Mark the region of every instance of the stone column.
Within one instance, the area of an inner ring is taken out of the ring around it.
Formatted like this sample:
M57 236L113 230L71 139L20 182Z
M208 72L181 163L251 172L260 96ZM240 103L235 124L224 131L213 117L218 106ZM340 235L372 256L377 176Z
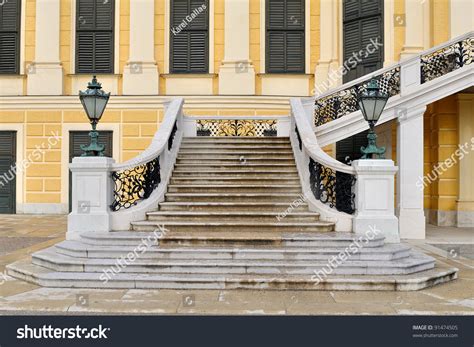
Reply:
M474 94L458 94L457 98L458 102L459 130L459 144L464 148L463 152L465 152L462 158L459 156L459 191L457 205L457 227L474 227L474 186L473 182L474 162Z
M424 17L424 1L414 0L405 0L405 42L399 58L404 59L419 53L424 50L424 34L425 28Z
M356 160L352 164L357 174L357 179L355 188L356 204L356 213L353 220L353 231L358 234L367 236L366 233L376 230L381 233L377 236L384 236L387 243L400 243L398 220L395 215L394 206L394 176L397 171L397 168L392 160L371 159L369 160Z
M27 91L27 95L61 95L63 92L63 70L60 61L60 0L36 0L36 7L35 42L35 60L27 67L26 72L28 76Z
M123 73L123 95L157 95L159 92L159 79L158 68L154 56L154 0L130 0L130 54L129 59Z
M334 72L338 70L338 32L337 19L339 15L337 10L338 2L336 1L323 1L320 1L320 57L315 70L315 90L314 94L318 95L323 93L327 90L335 87L341 83L341 76Z
M424 173L423 168L424 164L423 159L424 144L423 123L423 116L427 106L423 106L407 110L404 116L398 118L397 131L397 163L399 168L399 172L397 176L397 204L399 223L400 237L410 239L425 239L425 232L424 198L423 191L423 177Z
M224 46L224 59L219 71L219 94L228 95L255 95L255 71L252 63L249 58L249 43L250 35L249 14L250 10L249 5L249 0L225 0L224 35L225 35Z
M450 4L450 37L453 38L466 33L474 30L474 2L471 0L453 0L449 2Z
M68 228L66 236L67 240L78 240L82 232L107 232L111 230L111 214L110 207L113 197L113 184L110 172L110 168L115 161L111 158L105 157L76 157L69 166L72 173L72 211L68 217Z

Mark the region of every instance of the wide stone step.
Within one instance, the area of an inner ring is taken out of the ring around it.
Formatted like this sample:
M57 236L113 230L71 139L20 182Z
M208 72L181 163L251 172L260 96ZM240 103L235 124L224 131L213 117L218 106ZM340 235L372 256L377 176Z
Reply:
M192 158L180 159L179 157L176 163L180 165L190 165L203 164L203 163L211 165L228 166L229 164L250 165L284 165L282 164L294 165L295 163L294 158L282 157L284 158L248 158L242 155L235 158L204 158Z
M234 193L201 193L166 193L165 198L167 202L181 202L185 201L190 202L258 202L288 202L288 204L296 200L301 199L300 194L294 193L240 193L242 194Z
M245 159L248 161L257 160L293 160L294 163L294 157L292 152L284 153L266 153L260 154L251 152L245 153L234 152L226 153L201 153L197 152L193 153L183 153L179 152L177 158L178 161L183 160L190 160L188 159L205 161L210 160L230 160L241 161Z
M324 276L323 268L332 274L355 275L384 275L407 274L432 269L434 265L434 259L420 253L411 252L410 257L389 261L380 260L375 262L369 261L348 259L331 267L327 261L309 260L285 260L221 259L217 260L199 259L164 259L154 260L135 257L133 261L125 257L120 263L115 259L74 258L55 252L54 247L34 253L32 257L32 263L61 272L112 272L112 267L122 273L142 273L147 274L152 273L217 274L246 274L305 275L312 276L320 272Z
M206 185L182 185L184 184L176 185L172 184L168 186L168 192L171 193L276 193L280 192L285 193L301 193L301 185L244 185L243 184L237 185L231 185L227 184L223 185L210 184Z
M268 178L295 179L299 178L296 169L291 169L281 170L283 169L268 171L270 170L260 170L256 169L250 170L236 170L232 169L224 170L201 170L197 171L192 169L181 169L173 171L173 178L182 177L196 176L205 177L218 177L216 178L227 177L240 178L244 176L247 178Z
M225 152L231 152L235 153L246 152L258 152L265 153L286 152L290 152L292 149L290 145L283 145L279 144L271 145L240 145L236 146L232 145L205 144L184 144L180 146L180 153L185 153L189 151L196 152L216 153Z
M131 226L133 231L155 231L159 226L163 226L171 232L198 232L202 231L219 233L220 232L235 232L244 231L265 232L271 232L275 231L286 232L330 232L334 230L333 223L320 221L314 222L295 222L283 220L279 222L275 220L272 222L259 222L252 220L234 221L230 222L220 221L202 221L204 222L192 221L188 222L184 221L180 221L172 222L173 221L159 222L150 220L150 221L131 222Z
M198 143L182 143L179 149L211 149L215 148L222 149L234 149L253 150L251 149L259 150L280 149L287 150L291 150L291 143L250 143L204 143L200 142Z
M265 163L267 164L243 163L239 163L229 163L225 165L221 164L210 163L192 164L175 164L175 170L178 172L183 169L187 170L200 171L210 171L214 172L231 171L242 171L251 172L257 170L266 170L270 172L275 171L297 172L296 165L293 163L285 164L277 163L273 164Z
M161 202L159 205L159 211L194 211L217 212L217 211L236 212L260 211L278 213L285 211L291 206L287 203L275 202L274 203L256 202L178 202ZM299 201L292 209L293 212L308 212L308 205Z
M262 156L271 158L275 158L289 156L294 156L292 149L284 150L280 149L272 150L243 150L239 149L229 150L215 148L215 149L204 150L200 149L195 150L189 149L181 149L181 147L177 157L218 157L225 156L234 157L247 156L250 158L253 156L261 157Z
M140 259L165 259L194 260L198 259L217 260L225 259L226 260L304 260L322 260L327 261L331 258L340 254L341 250L337 248L295 248L265 247L264 246L257 248L234 247L230 248L223 247L219 248L196 248L192 247L184 248L167 248L147 247L145 252L140 252ZM125 246L104 246L87 244L77 241L64 241L54 246L56 252L71 257L81 258L118 259L136 251L137 247ZM398 244L390 244L383 247L371 248L357 248L357 252L351 252L350 255L351 260L365 260L369 261L390 260L400 259L409 256L411 250L409 246Z
M286 214L286 209L278 212L256 212L252 211L242 212L229 211L215 212L199 212L177 211L160 211L147 213L148 220L160 222L173 221L242 221L249 222L253 221L258 222L277 222L284 219L285 221L298 222L315 222L319 221L319 213L303 212L293 212Z
M354 234L350 233L333 232L329 233L296 233L274 232L260 232L258 233L246 231L217 233L213 232L157 233L130 231L104 233L98 232L88 232L81 234L81 242L88 244L99 246L129 246L136 247L143 242L154 247L166 247L170 245L184 247L192 246L193 248L198 246L221 247L260 247L264 246L281 247L306 248L331 248L344 249L362 243ZM384 238L380 236L375 236L362 244L362 248L377 248L384 246Z
M408 275L379 276L375 275L366 275L359 277L340 275L332 275L317 282L309 275L284 275L228 274L145 274L119 273L109 278L102 273L70 272L58 272L33 264L28 260L22 260L7 266L7 274L38 285L49 287L76 288L121 288L154 289L244 289L305 290L366 290L407 291L418 290L456 279L458 269L442 265L432 269Z
M258 184L267 185L282 185L287 184L296 185L300 185L300 181L299 178L289 178L285 179L277 178L255 178L244 176L222 177L218 179L215 177L208 177L193 176L189 177L172 177L169 184L176 185L202 184L206 185L211 184L221 185L229 184L233 185L237 184L248 185L254 185Z

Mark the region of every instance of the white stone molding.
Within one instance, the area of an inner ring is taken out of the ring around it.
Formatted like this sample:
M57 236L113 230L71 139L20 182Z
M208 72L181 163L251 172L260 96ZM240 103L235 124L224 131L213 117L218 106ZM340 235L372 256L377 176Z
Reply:
M154 19L155 17L153 0L131 0L130 5L130 55L127 64L124 68L123 77L123 95L155 95L159 93L159 80L158 67L154 57Z
M397 168L392 160L374 159L376 160L357 160L352 163L357 175L357 179L355 187L356 212L353 221L353 230L356 234L365 235L369 230L373 229L380 232L379 236L384 236L387 243L400 243L398 220L394 212L394 178Z
M35 39L35 61L29 65L27 72L28 76L27 87L27 95L61 95L63 92L63 71L60 59L60 0L36 0L36 6Z
M397 129L397 163L399 167L399 172L397 176L397 207L399 222L400 237L408 239L425 239L425 231L424 198L423 192L424 160L424 147L423 116L427 106L420 106L422 107L407 109L407 116L398 118Z

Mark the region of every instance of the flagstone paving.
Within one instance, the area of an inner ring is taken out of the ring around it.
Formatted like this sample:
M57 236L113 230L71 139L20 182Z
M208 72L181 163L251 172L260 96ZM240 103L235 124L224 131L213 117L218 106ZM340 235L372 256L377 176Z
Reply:
M332 291L194 290L190 291L176 290L132 290L44 288L11 278L5 274L5 266L11 262L29 257L31 253L50 246L64 239L66 227L66 216L50 216L6 215L0 217L0 314L166 314L255 315L267 314L276 315L290 314L321 315L357 315L362 314L393 315L397 314L410 315L423 314L446 315L454 314L474 315L474 261L463 255L470 255L470 245L474 244L473 240L474 230L468 229L450 231L451 238L443 235L441 230L430 227L428 231L433 231L433 238L428 237L427 241L411 241L409 244L436 258L438 262L459 268L459 278L455 281L414 292L366 292ZM451 247L437 247L452 243L456 252L450 252Z

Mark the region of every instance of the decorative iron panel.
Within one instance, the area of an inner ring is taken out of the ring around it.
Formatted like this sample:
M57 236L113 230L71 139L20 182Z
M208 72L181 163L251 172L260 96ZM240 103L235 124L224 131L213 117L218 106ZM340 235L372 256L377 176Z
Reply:
M161 181L159 158L159 156L145 164L137 166L133 168L120 171L112 172L112 178L114 182L114 200L110 207L113 211L117 211L121 209L127 209L135 205L140 201L148 198Z
M470 37L450 45L434 52L421 57L421 83L424 83L445 75L466 65L472 64L474 59L474 38Z
M300 152L302 149L302 142L298 128L296 124L295 125L295 131L298 141Z
M352 214L355 212L355 195L353 192L353 187L356 181L356 177L353 175L336 171L317 162L310 158L309 168L310 174L310 187L316 199L332 208L334 208L341 212Z
M176 120L173 126L172 130L168 139L168 150L172 150L171 149L173 145L174 138L178 129L177 126L177 122Z
M277 136L277 120L227 120L223 119L221 120L197 120L197 136L212 136L216 137L221 136L253 136L257 137L270 136Z
M357 102L357 94L364 91L370 79L342 90L337 91L331 94L316 100L315 103L315 125L319 126L347 115L358 110L359 108ZM400 93L400 68L398 66L390 70L386 71L379 75L373 78L377 81L381 91L388 93L391 97Z

